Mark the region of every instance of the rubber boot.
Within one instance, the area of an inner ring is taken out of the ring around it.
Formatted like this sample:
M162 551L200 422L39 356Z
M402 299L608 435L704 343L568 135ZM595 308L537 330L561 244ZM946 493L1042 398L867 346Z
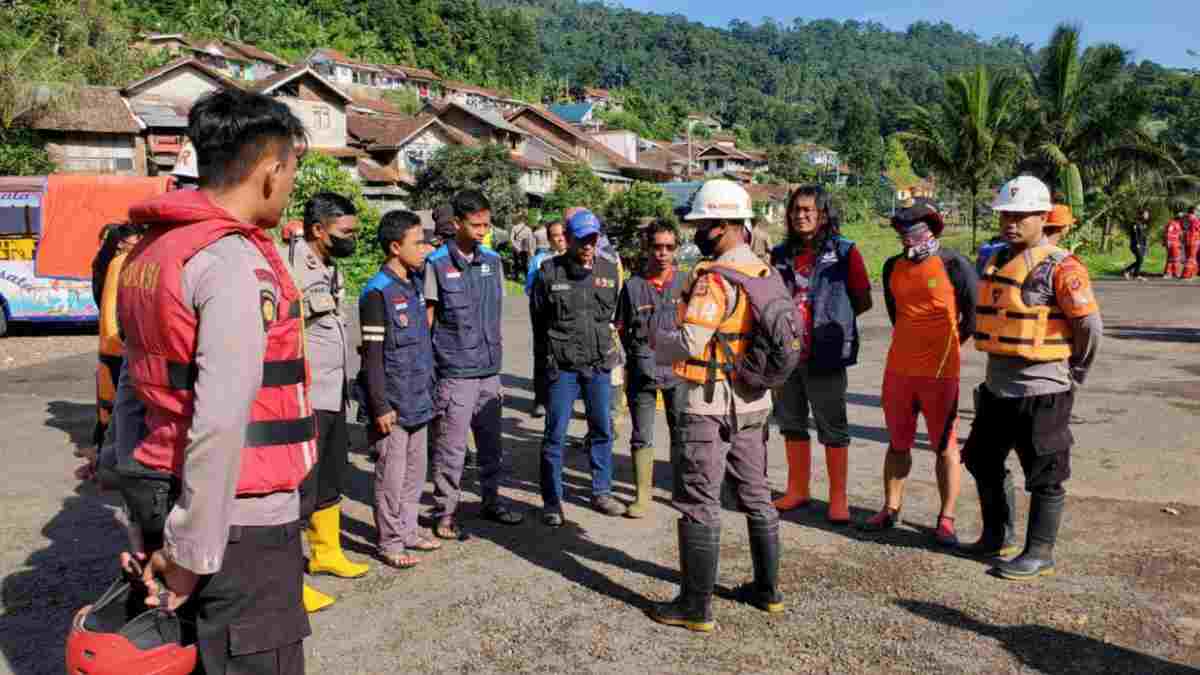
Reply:
M810 500L809 486L811 473L811 444L809 440L799 440L785 439L785 445L788 463L788 477L787 490L785 494L772 502L777 510L784 511L793 510L807 505Z
M655 621L666 625L681 626L696 632L712 632L715 627L711 607L711 600L718 572L720 529L681 518L678 523L681 575L682 582L679 596L672 602L655 604L650 611L650 617Z
M844 525L849 523L849 514L847 496L848 464L848 447L825 447L826 455L826 460L829 483L829 502L827 518L830 523L838 525Z
M317 590L307 584L303 584L302 602L306 612L311 614L322 610L334 604L336 599Z
M996 566L995 571L1001 578L1018 581L1031 580L1041 576L1049 576L1055 573L1055 565L1053 551L1061 522L1065 500L1065 494L1041 495L1035 493L1031 500L1026 546L1023 552L1011 561L1003 562Z
M655 459L655 450L651 448L641 448L632 451L634 463L636 490L636 499L627 507L625 515L630 518L637 519L644 518L648 513L652 503L653 471Z
M311 553L307 567L308 574L325 574L345 578L356 578L364 576L370 569L368 565L351 562L345 557L340 544L340 505L336 505L315 511L311 517L309 526L306 530Z
M769 613L784 612L783 594L778 590L778 578L780 555L779 524L778 519L769 520L761 518L747 517L750 548L754 571L754 582L739 587L736 592L739 599Z
M1003 484L997 488L988 488L977 482L977 488L980 500L983 528L980 538L974 543L962 546L958 549L967 555L982 558L993 558L1015 556L1020 550L1016 540L1015 523L1015 488L1011 473L1007 471Z

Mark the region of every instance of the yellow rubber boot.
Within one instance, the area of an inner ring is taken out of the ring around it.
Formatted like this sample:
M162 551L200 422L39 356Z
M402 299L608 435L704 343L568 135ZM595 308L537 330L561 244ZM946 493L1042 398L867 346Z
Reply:
M336 599L315 589L304 583L303 587L302 602L307 613L314 613L322 610L334 604Z
M370 569L369 565L354 563L345 557L340 544L340 506L335 505L315 512L311 516L310 524L306 531L311 553L307 568L309 574L325 574L345 578L356 578L364 576Z
M636 486L636 500L628 506L625 514L627 518L637 519L644 518L648 513L652 503L653 472L655 452L654 448L643 448L633 451L633 455Z
M785 444L788 462L788 481L786 494L775 500L774 505L779 511L788 511L807 505L810 500L809 488L811 469L811 444L809 440L785 440Z

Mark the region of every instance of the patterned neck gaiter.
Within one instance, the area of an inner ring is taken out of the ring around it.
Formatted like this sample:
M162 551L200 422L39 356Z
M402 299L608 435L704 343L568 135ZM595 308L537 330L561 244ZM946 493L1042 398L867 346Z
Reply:
M907 258L915 262L921 262L937 252L940 247L940 242L932 233L927 225L921 221L904 230L901 238Z

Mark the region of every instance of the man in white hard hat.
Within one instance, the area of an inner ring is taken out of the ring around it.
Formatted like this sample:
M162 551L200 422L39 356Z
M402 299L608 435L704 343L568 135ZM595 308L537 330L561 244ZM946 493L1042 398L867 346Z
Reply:
M695 242L706 262L696 266L682 296L679 327L657 332L654 344L658 363L672 363L674 373L682 380L683 416L682 448L676 467L674 505L682 514L678 527L682 581L679 595L673 602L656 605L650 612L655 621L704 633L714 630L710 599L716 582L720 544L721 486L726 474L735 488L740 509L747 514L755 580L739 592L745 601L769 612L783 611L783 599L777 588L779 551L778 514L772 503L766 477L767 456L764 429L771 407L770 391L747 392L733 376L730 367L748 350L754 331L759 330L744 288L725 277L727 269L748 277L770 276L770 269L751 251L749 221L754 217L749 195L741 186L729 180L710 180L697 192L686 220L696 226ZM781 297L787 297L781 283Z
M1073 440L1069 425L1076 387L1083 383L1097 352L1103 325L1086 268L1073 255L1048 243L1044 228L1053 209L1048 188L1038 179L1023 175L1005 184L992 208L1000 213L1001 231L1008 245L987 262L981 279L977 306L976 347L989 354L985 382L979 391L975 418L964 455L967 468L976 479L984 527L980 540L964 550L979 557L998 557L1009 547L1012 500L1006 493L1006 456L1015 447L1026 478L1026 490L1032 494L1025 550L1013 560L1001 561L992 572L1008 580L1028 580L1055 573L1053 553L1065 502L1064 483L1070 475L1070 450Z

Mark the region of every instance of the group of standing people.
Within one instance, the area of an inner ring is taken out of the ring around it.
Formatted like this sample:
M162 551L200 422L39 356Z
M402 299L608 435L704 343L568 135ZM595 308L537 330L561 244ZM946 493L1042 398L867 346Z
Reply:
M340 546L340 497L346 462L346 409L352 395L365 409L376 461L374 506L379 561L405 569L446 541L462 540L458 516L468 432L477 446L483 519L516 526L525 516L500 497L504 273L500 256L486 245L492 210L483 193L463 190L440 216L438 243L407 210L385 214L375 239L386 260L359 297L362 370L350 385L339 259L355 251L358 227L352 202L325 192L310 199L300 232L281 246L269 234L288 203L306 136L300 120L282 103L261 95L227 89L199 100L189 113L189 131L200 161L199 189L170 193L130 209L131 220L146 232L120 268L115 306L125 350L113 404L110 461L127 508L132 551L121 558L146 606L183 615L196 644L170 652L176 672L303 673L302 640L311 633L306 614L333 602L304 584L304 573L359 577L370 568L347 558ZM652 223L644 236L644 265L626 281L594 213L574 208L546 223L546 249L534 256L529 275L538 404L546 408L540 471L543 525L563 525L562 445L576 399L587 409L592 507L609 516L645 517L652 506L655 404L661 395L667 418L682 575L679 597L650 610L655 621L710 632L721 536L721 486L727 479L747 520L754 577L736 595L766 612L781 612L779 512L810 504L810 416L825 450L831 523L849 524L847 372L861 349L857 318L872 305L865 263L853 242L843 237L832 197L819 186L798 187L788 200L788 235L765 262L751 249L753 208L744 187L716 179L701 187L686 218L704 261L687 274L674 266L681 235L672 223ZM879 531L897 523L919 413L926 415L943 500L935 537L955 547L954 510L960 463L955 435L960 347L971 336L990 359L965 457L979 487L985 531L967 550L985 557L1014 552L1012 482L1003 461L1015 447L1034 498L1024 552L997 565L998 575L1019 579L1050 573L1069 465L1071 403L1095 355L1101 324L1085 269L1046 239L1045 224L1054 209L1044 184L1024 176L1007 184L996 202L1006 246L989 256L978 284L969 262L940 248L941 217L929 204L903 210L893 220L903 251L885 266L885 299L895 327L881 398L891 440L884 464L885 506L862 526ZM629 506L612 496L612 376L624 355L637 497ZM130 652L84 610L68 641L68 663L120 663ZM787 492L773 503L767 480L767 429L772 410L785 438L789 468ZM429 457L434 478L433 538L423 535L416 520ZM300 533L307 533L311 556L303 558Z
M1164 243L1167 254L1167 260L1163 274L1163 278L1194 279L1200 274L1200 218L1196 214L1196 207L1192 206L1186 211L1180 211L1167 224L1164 231ZM1148 220L1149 214L1145 213L1145 219Z

